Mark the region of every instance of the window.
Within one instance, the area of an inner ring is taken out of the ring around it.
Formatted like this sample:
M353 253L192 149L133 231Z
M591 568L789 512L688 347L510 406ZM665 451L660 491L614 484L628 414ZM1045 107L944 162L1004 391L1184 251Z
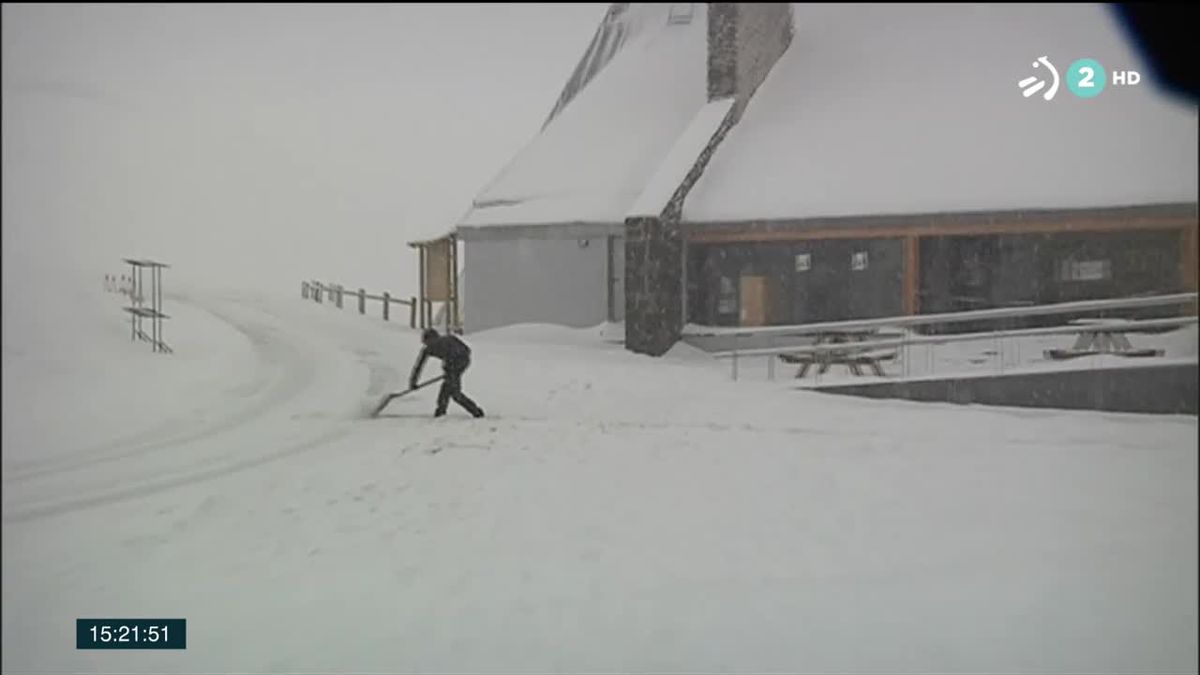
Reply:
M1098 281L1111 279L1111 264L1109 260L1076 261L1069 259L1061 263L1059 277L1061 281L1072 282Z
M681 24L690 24L694 14L694 3L673 3L670 8L668 19L668 25Z
M717 308L718 314L734 314L737 310L737 291L733 279L723 276L719 280L718 304Z
M864 251L856 252L852 255L851 264L852 271L862 271L867 269L868 265L868 253Z

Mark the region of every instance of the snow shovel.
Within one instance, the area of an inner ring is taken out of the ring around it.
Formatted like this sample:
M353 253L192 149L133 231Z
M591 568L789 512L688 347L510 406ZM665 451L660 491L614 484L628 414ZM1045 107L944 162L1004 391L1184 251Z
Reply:
M440 381L444 379L443 375L419 384L415 387L400 392L396 392L388 394L382 399L375 409L371 412L370 417L376 417L392 400Z

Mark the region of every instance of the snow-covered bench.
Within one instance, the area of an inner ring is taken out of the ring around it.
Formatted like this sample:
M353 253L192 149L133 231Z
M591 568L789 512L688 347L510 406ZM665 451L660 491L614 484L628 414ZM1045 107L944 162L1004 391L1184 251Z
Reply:
M877 330L858 330L856 331L833 331L817 333L814 345L834 344L843 345L837 348L814 353L810 352L791 354L783 353L778 356L785 362L800 365L796 378L804 378L813 365L819 365L818 374L824 374L835 364L847 366L852 374L859 376L863 375L863 366L868 367L875 376L885 377L881 362L897 359L897 351L893 349L882 349L875 347L857 347L854 343L877 340L892 336L880 334Z

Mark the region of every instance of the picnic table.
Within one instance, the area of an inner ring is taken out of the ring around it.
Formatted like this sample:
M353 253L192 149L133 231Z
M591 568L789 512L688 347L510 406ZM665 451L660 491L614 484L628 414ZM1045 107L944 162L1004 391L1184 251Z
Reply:
M871 342L893 338L898 339L904 336L899 333L883 333L876 329L861 329L857 330L837 330L823 331L815 334L814 345L837 344L845 344L845 348L833 349L815 353L809 352L794 354L779 354L780 359L788 363L801 365L795 377L800 380L805 377L813 365L818 365L818 375L826 374L832 365L846 365L853 375L862 377L864 367L868 367L875 376L885 377L881 362L896 358L896 349L890 350L856 346L856 343Z
M1135 349L1120 326L1131 322L1124 319L1078 319L1068 323L1080 328L1079 334L1073 346L1069 349L1051 349L1044 352L1047 358L1058 360L1101 354L1111 354L1126 357L1151 357L1164 355L1166 351L1159 349Z

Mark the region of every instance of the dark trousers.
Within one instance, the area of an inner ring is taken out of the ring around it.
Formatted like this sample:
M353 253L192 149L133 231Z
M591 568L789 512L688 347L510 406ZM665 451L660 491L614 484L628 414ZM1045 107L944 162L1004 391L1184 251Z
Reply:
M462 392L462 376L469 365L469 361L464 363L447 363L444 369L444 379L438 394L436 414L441 415L446 412L449 400L452 399L475 417L480 417L483 413L479 406Z

